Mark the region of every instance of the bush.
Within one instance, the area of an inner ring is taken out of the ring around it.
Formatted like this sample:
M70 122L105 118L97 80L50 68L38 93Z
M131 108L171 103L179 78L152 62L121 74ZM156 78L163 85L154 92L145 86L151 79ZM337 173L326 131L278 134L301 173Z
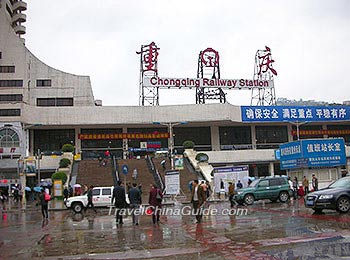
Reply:
M51 178L54 183L54 180L62 180L62 184L64 185L65 184L67 180L67 176L66 173L62 172L57 172L53 174Z
M64 144L62 147L62 151L65 152L73 152L74 150L74 146L71 144Z
M190 149L194 148L195 145L193 141L187 140L185 141L184 141L183 145L184 149Z
M208 162L209 158L207 154L205 153L198 153L195 158L198 162Z
M59 163L59 167L61 168L65 168L69 166L71 163L71 161L67 158L62 158Z

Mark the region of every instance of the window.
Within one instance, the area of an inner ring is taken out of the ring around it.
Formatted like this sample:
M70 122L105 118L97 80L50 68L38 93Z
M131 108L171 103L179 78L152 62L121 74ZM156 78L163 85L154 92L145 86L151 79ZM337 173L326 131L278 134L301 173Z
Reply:
M51 85L51 79L43 79L41 80L42 79L36 81L36 86L39 87L50 87Z
M111 195L111 189L109 188L107 189L102 189L102 195Z
M260 181L258 186L261 187L267 187L269 185L269 181L267 180L264 180Z
M0 116L20 116L20 109L0 109Z
M6 101L10 102L19 101L23 101L23 95L19 94L10 94L8 95L0 95L0 102Z
M45 106L43 107L50 106L73 106L73 98L38 98L37 101L37 106Z
M0 80L0 87L23 87L23 80Z
M4 128L0 129L0 147L20 147L20 142L18 134L13 130L10 128Z
M15 66L0 66L0 73L15 73Z
M94 197L95 196L99 196L100 194L100 189L93 189L92 193Z

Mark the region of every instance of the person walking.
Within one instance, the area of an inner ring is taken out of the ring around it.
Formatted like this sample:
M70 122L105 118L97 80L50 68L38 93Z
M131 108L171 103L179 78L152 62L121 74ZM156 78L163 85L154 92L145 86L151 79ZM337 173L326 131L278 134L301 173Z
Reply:
M239 189L243 188L243 185L239 179L236 185L237 189Z
M63 193L64 197L64 201L66 201L69 197L69 191L67 186L65 186Z
M141 193L139 189L137 188L137 184L135 183L132 184L133 187L129 190L128 195L130 203L130 206L132 210L132 214L133 224L135 225L139 225L139 213L140 215L139 209L142 202L141 199Z
M313 191L317 191L318 189L318 180L316 176L314 175L316 174L312 174L312 183Z
M162 203L163 195L161 191L157 186L156 184L153 184L150 191L149 196L149 204L152 208L152 221L154 225L160 221L160 212L162 205Z
M305 175L302 182L304 190L304 195L307 195L309 192L309 181L306 177Z
M298 198L298 188L299 190L298 180L296 176L293 178L293 198L296 199Z
M202 215L201 208L206 200L206 195L201 185L200 186L198 180L194 180L193 183L191 198L191 200L193 207L194 213L196 216L197 223L201 223L202 219Z
M138 172L136 168L133 170L133 172L132 177L134 181L136 181L138 174Z
M125 190L123 186L122 188L122 182L120 181L118 181L116 186L114 187L113 194L111 201L112 205L114 202L114 204L116 208L116 220L117 224L123 224L123 216L122 212L126 207L126 201Z
M86 205L85 212L89 207L90 205L91 207L94 211L95 213L97 212L95 208L94 209L93 198L93 187L94 189L93 185L91 185L87 192L88 204Z
M235 187L233 183L234 182L229 182L228 192L230 204L232 209L232 207L234 207L233 197L235 192Z
M50 200L50 195L46 193L44 189L41 189L41 193L39 195L39 200L41 207L41 211L43 218L43 220L48 219L48 203Z

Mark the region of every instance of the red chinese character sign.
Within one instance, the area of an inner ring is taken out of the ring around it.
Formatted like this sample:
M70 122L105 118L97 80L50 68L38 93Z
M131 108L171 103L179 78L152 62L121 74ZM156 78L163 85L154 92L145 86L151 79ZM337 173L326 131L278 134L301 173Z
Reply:
M273 81L273 76L277 76L277 72L272 66L275 61L272 59L271 50L269 47L265 46L265 49L256 51L255 60L254 80L264 80ZM276 103L274 84L271 84L274 86L271 88L252 88L251 105L263 106L268 105L275 105Z
M206 48L205 50L200 52L198 61L197 76L198 79L220 79L219 55L218 51L217 51L212 48ZM218 101L221 103L226 103L226 94L221 87L214 88L196 87L196 104L203 104L209 101L214 102Z
M203 65L207 67L211 67L218 66L219 64L219 53L215 50L211 48L208 48L206 49L200 53L200 58L202 62Z
M271 71L276 77L277 75L277 74L276 70L272 68L272 64L274 61L271 57L271 50L269 47L265 46L265 50L259 50L257 53L257 55L259 63L258 65L259 67L258 75L260 75L269 71Z
M158 51L159 49L154 42L153 42L148 45L143 45L140 52L136 52L136 53L141 55L141 62L143 66L143 71L152 71L157 72L157 58L159 54Z
M149 87L144 85L144 78L153 77L157 77L158 75L157 61L159 53L158 52L159 49L154 42L149 43L151 44L146 45L142 45L140 51L135 53L140 54L140 78L139 101L139 105L148 105L155 106L159 105L159 89L155 87Z

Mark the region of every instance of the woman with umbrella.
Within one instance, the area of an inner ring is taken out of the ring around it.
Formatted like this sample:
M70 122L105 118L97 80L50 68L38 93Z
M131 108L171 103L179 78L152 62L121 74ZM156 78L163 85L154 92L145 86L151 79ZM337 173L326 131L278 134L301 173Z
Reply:
M40 195L39 194L39 199L41 207L42 217L43 215L43 220L48 219L48 202L50 199L44 189L42 189Z

